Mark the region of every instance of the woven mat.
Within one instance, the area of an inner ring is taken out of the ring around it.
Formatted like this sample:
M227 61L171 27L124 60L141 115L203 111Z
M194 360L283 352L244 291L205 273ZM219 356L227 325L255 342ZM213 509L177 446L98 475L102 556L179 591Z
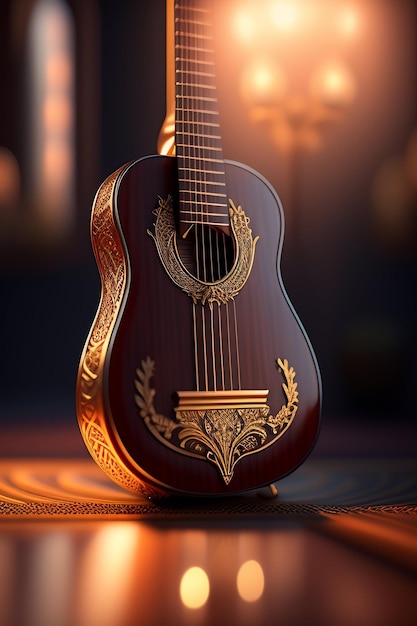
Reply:
M325 516L339 514L380 513L405 516L409 519L417 517L417 464L415 460L333 460L313 459L308 461L294 473L277 483L278 498L268 498L268 489L228 498L169 498L155 503L124 491L112 483L91 460L19 460L0 462L0 520L11 519L92 518L143 519L164 520L257 519L300 518L313 520Z

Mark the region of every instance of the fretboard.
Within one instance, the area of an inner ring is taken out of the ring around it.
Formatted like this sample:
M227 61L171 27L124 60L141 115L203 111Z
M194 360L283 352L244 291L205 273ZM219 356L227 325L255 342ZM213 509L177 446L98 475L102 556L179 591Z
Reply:
M213 41L210 18L210 11L203 0L182 0L175 4L175 46L176 98L175 135L178 169L179 195L179 216L182 233L186 232L193 224L208 224L228 231L229 227L228 201L226 192L225 175L216 92Z

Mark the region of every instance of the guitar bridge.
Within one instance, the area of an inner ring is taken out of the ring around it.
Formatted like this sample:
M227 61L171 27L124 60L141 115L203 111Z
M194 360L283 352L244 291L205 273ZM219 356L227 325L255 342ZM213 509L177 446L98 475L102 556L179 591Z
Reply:
M268 409L267 401L269 390L221 390L217 391L181 391L176 393L174 397L177 405L174 409L176 413L179 411L208 411L226 409L232 408L237 410L248 409Z
M153 404L155 393L150 384L154 370L154 362L148 357L142 363L142 369L137 369L135 401L150 432L165 445L183 454L211 462L218 468L226 485L232 480L235 466L247 455L256 453L269 446L282 436L292 422L298 409L298 393L295 372L286 359L277 359L278 368L284 379L283 389L287 398L287 402L276 415L271 415L270 408L267 404L268 390L192 391L180 391L175 393L175 420L157 413Z

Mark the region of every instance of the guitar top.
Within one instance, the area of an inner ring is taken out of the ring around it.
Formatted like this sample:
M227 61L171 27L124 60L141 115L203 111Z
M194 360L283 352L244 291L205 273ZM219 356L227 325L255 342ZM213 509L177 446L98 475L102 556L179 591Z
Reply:
M125 488L152 497L167 495L210 495L231 494L268 485L294 470L309 455L318 434L321 396L320 376L312 347L283 287L279 267L283 237L283 212L277 193L261 175L244 165L223 159L215 79L215 69L209 5L206 0L185 0L167 5L168 105L175 86L175 109L169 110L159 141L160 154L128 163L108 177L97 192L92 211L91 237L103 288L100 304L82 355L77 380L77 413L82 436L93 458L112 479Z

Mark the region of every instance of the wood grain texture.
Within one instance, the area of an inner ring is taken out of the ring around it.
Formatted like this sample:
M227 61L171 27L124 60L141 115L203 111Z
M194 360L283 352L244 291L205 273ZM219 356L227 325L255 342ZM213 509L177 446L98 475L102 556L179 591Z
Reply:
M318 433L320 409L320 379L314 354L304 331L285 293L278 269L283 236L282 212L277 195L261 176L242 165L226 162L227 195L237 204L241 205L248 216L254 235L259 236L253 268L248 281L236 299L239 333L242 387L248 389L269 389L268 404L275 415L285 402L281 379L275 364L277 358L286 359L295 370L299 394L299 404L296 416L288 431L272 446L245 458L236 465L234 477L229 485L225 485L216 467L207 461L188 457L161 444L149 431L141 418L134 400L135 370L148 355L154 360L156 368L152 384L156 391L155 404L157 413L173 418L173 394L178 391L195 389L192 300L171 281L160 262L154 243L147 231L152 230L155 217L152 212L160 197L165 198L170 194L177 199L176 162L174 157L152 156L135 162L124 172L113 209L124 243L128 263L128 278L124 304L121 308L106 357L104 391L108 417L119 453L147 480L166 487L167 492L208 495L233 493L271 483L295 469L309 454Z

